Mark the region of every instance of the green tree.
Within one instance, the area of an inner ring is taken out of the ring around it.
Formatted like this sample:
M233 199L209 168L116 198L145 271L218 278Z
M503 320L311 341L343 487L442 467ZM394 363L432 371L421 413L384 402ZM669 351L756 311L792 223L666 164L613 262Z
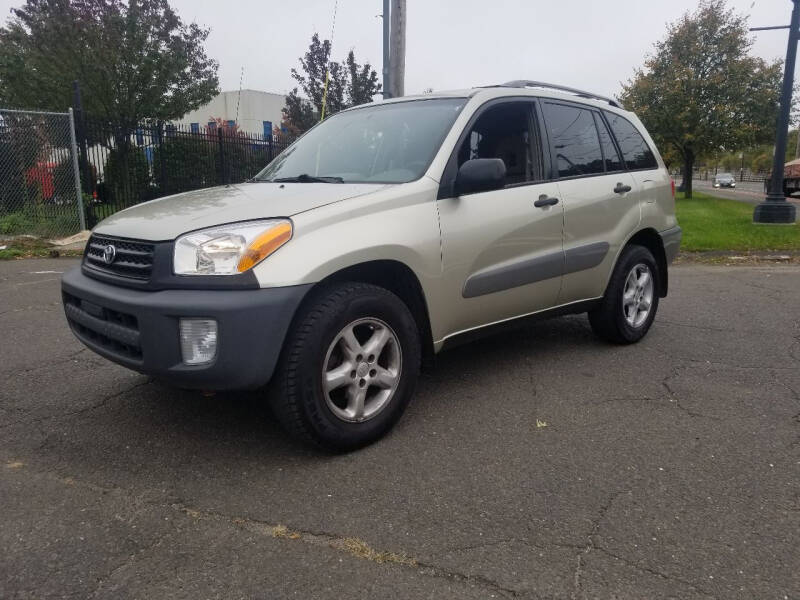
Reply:
M704 0L693 13L687 13L675 23L670 25L665 39L656 43L653 52L623 87L621 98L626 107L638 114L659 146L671 146L681 158L683 165L683 188L691 198L692 186L691 174L696 158L715 155L768 142L774 133L782 74L780 61L770 63L749 54L752 44L745 18L728 9L724 0Z
M87 112L126 127L131 127L143 119L164 120L176 119L210 100L218 92L217 63L206 56L203 45L210 31L195 24L185 24L165 0L27 0L23 7L12 10L12 16L5 27L0 28L0 104L62 111L72 104L72 82L77 79L82 87L84 107Z
M330 40L321 40L316 32L312 37L308 50L299 60L302 69L291 68L291 75L298 84L286 97L286 106L283 110L283 125L290 132L301 133L312 127L320 120L324 100L326 117L351 106L371 102L374 95L380 92L381 87L378 81L378 75L369 62L362 65L357 62L353 50L350 50L345 60L340 63L330 61L331 45ZM325 91L326 72L328 77L327 95Z
M346 85L347 101L349 106L354 106L367 103L372 102L374 96L380 89L377 73L368 62L363 65L359 65L355 58L354 52L351 48L345 60L345 64L347 69L348 80Z

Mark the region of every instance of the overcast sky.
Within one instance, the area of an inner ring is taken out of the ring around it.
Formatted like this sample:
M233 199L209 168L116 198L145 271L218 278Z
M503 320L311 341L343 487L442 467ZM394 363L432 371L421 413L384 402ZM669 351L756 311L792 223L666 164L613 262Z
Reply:
M406 94L418 93L429 87L438 90L497 83L524 77L578 87L613 96L619 91L619 82L628 79L657 39L663 38L667 24L696 7L697 1L684 0L407 0ZM211 28L206 51L220 63L220 82L223 90L237 90L242 67L244 68L243 87L285 94L292 86L289 69L298 65L298 57L304 53L314 32L330 37L335 0L170 0L182 18ZM352 47L359 62L370 61L380 75L382 58L382 0L339 0L333 49L334 59L341 60ZM791 7L790 0L729 0L729 5L750 16L751 26L788 24ZM767 59L785 57L787 31L758 32L753 52ZM0 0L0 14L7 15L10 8L22 4L21 0Z

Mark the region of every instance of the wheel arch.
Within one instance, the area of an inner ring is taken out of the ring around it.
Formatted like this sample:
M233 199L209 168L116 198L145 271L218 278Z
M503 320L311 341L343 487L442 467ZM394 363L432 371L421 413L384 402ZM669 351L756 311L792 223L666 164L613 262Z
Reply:
M630 237L623 248L632 245L638 245L647 248L653 255L656 260L658 271L660 297L666 297L668 292L668 264L662 238L656 230L652 228L647 228L638 231Z
M387 289L396 295L404 302L411 312L418 329L422 351L423 366L430 366L433 360L434 353L433 338L427 301L420 281L412 269L403 262L387 259L380 259L355 264L336 271L315 284L306 296L308 298L313 296L313 292L332 284L350 281L372 284Z

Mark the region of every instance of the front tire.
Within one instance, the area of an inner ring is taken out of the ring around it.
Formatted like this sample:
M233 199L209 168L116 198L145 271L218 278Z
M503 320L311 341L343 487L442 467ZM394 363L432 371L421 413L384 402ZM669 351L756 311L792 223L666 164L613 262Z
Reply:
M277 417L288 432L308 442L331 451L340 451L358 448L379 439L398 421L411 399L420 368L420 340L415 320L405 303L388 290L369 284L351 282L333 285L317 291L301 308L288 335L273 381L271 403Z
M631 245L624 248L613 272L603 299L597 308L589 312L589 318L592 329L597 336L612 343L629 344L637 342L645 336L653 322L658 308L660 292L657 264L651 252L643 246Z

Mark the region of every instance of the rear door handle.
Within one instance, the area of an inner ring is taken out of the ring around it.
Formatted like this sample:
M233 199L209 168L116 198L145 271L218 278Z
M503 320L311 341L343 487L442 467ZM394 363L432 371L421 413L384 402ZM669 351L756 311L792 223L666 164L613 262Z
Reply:
M626 193L631 191L631 189L632 189L630 185L625 185L620 182L619 182L614 189L614 193L621 194Z
M555 197L550 197L543 193L534 203L534 207L544 207L554 205L558 203L559 199Z

